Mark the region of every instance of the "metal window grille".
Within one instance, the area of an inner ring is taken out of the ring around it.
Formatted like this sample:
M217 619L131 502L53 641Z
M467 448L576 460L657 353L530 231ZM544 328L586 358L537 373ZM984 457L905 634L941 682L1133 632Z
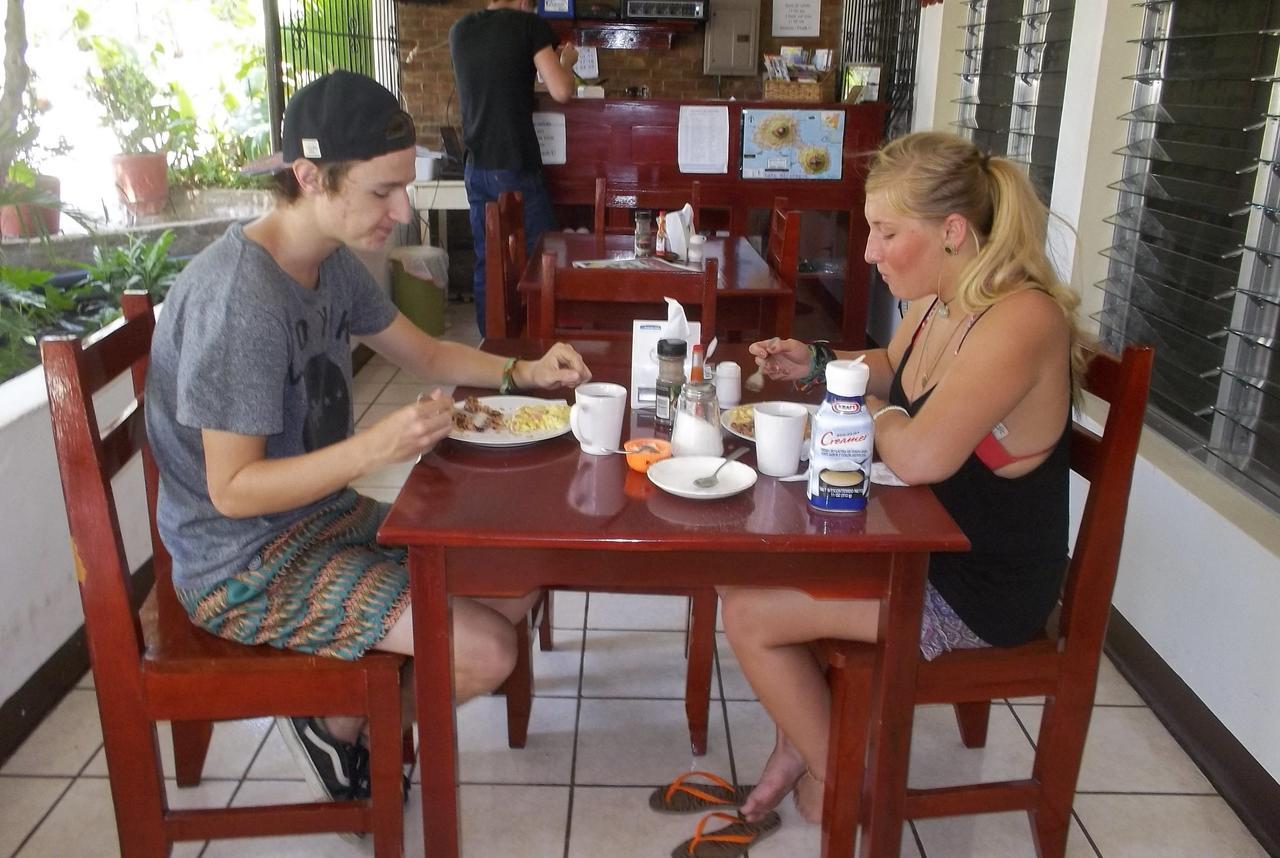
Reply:
M1023 164L1045 202L1049 200L1052 188L1075 0L967 0L969 8L963 52L956 126L979 147Z
M337 69L356 71L374 78L399 96L401 81L397 5L396 0L264 0L268 30L268 58L270 106L274 146L279 146L279 131L287 98L298 88L318 76Z
M1107 278L1096 285L1105 291L1104 310L1098 315L1104 339L1113 345L1142 340L1157 347L1148 423L1274 509L1280 507L1280 387L1275 356L1280 299L1280 50L1280 0L1147 0L1134 85L1134 96L1122 166L1117 213L1106 220L1115 227Z
M879 99L888 105L884 134L886 140L908 133L911 129L915 90L915 70L920 12L920 0L847 0L843 9L841 67L854 63L875 63L881 67Z

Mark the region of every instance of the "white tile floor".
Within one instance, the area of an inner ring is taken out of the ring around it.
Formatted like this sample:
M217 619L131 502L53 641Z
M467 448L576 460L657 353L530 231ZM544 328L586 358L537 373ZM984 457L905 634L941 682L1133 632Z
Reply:
M708 755L700 759L690 757L682 702L684 609L681 599L583 594L557 593L555 650L535 655L536 695L526 749L507 750L503 701L495 696L470 702L458 711L464 855L470 858L575 858L664 856L691 834L696 817L654 814L646 806L648 789L693 766L754 782L772 742L772 729L721 637L719 641ZM1262 849L1111 664L1104 660L1068 849L1069 856L1196 858L1263 856ZM0 857L45 858L118 854L92 681L87 676L0 770ZM987 749L963 749L947 708L923 707L917 713L910 778L918 786L1026 775L1042 708L1035 700L1019 700L994 707ZM176 806L241 804L306 799L306 788L270 721L259 720L218 725L201 787L182 791L170 780L168 793ZM1007 815L924 821L904 831L902 855L935 858L1034 856L1025 815ZM178 856L292 856L322 858L371 854L334 836L181 845ZM367 422L421 386L377 360L358 374L355 400ZM784 827L751 855L796 858L817 855L818 833L783 805ZM420 792L415 784L407 813L407 855L421 857ZM361 482L367 492L391 499L408 469L390 470ZM451 305L451 335L474 341L469 305Z

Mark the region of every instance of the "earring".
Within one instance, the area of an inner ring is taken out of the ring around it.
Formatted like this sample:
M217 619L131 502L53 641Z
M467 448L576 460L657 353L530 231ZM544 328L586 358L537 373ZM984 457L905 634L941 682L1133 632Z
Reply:
M954 255L955 249L949 244L943 244L944 253L947 255Z

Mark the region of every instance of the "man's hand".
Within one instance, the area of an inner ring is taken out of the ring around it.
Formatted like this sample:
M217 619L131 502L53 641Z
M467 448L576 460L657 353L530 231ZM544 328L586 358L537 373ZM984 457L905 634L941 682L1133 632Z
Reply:
M454 404L453 400L437 389L427 397L419 397L418 401L399 409L376 423L369 431L370 441L374 446L375 455L385 464L406 461L427 453L450 433L452 427Z
M572 70L578 59L579 53L575 45L570 42L566 42L561 45L558 50L559 54L559 59L561 66L567 70Z
M803 378L810 373L813 355L804 343L794 339L783 340L776 337L770 339L754 343L749 346L749 352L756 357L756 363L767 378L778 380L795 380Z
M580 354L570 346L564 343L555 343L544 356L536 361L518 361L514 368L516 386L523 389L546 389L558 387L575 387L590 380L591 374Z

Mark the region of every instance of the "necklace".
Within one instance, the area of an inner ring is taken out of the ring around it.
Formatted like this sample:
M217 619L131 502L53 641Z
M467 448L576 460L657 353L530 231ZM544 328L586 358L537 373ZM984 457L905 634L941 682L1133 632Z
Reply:
M933 360L928 362L928 346L935 320L931 317L921 345L920 360L918 366L918 378L917 389L921 392L926 390L930 378L937 368L949 345L955 338L958 331L972 325L975 317L971 314L965 322L957 324L952 330L948 338L942 344ZM948 314L944 312L946 304L940 301L933 314L937 318L947 318Z
M937 316L942 319L946 319L950 317L949 305L951 302L943 301L939 296L936 312ZM956 299L953 297L952 301Z

